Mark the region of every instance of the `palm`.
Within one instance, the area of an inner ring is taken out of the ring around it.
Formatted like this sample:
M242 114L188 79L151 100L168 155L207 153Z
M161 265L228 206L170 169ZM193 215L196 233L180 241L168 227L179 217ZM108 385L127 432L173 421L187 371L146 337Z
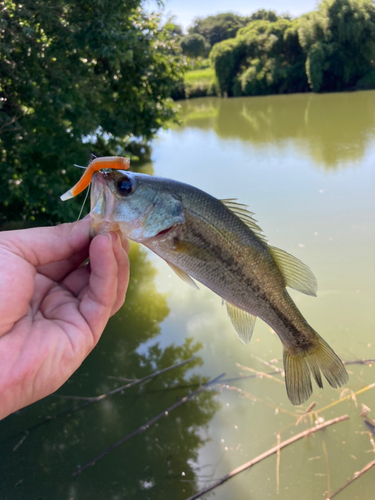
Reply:
M0 237L0 258L3 265L0 288L0 362L2 398L12 411L49 394L61 386L78 367L96 344L110 316L116 312L123 302L128 280L128 268L127 257L119 242L111 244L111 240L106 236L95 237L89 249L89 220L69 225L5 233ZM90 253L90 265L80 266Z

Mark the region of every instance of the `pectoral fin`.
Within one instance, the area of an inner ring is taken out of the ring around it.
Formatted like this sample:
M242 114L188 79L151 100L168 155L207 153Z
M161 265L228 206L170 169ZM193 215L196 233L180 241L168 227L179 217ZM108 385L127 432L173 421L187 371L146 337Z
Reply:
M303 263L300 260L284 251L275 247L269 246L269 250L284 278L286 286L292 288L308 295L316 296L317 288L317 282L315 277L311 270Z
M193 279L186 273L181 269L175 265L167 261L166 260L167 263L170 267L176 274L179 278L180 278L186 283L194 288L199 290L199 288Z
M256 317L225 301L226 306L228 315L237 334L244 344L248 344L250 342L252 334L254 329Z

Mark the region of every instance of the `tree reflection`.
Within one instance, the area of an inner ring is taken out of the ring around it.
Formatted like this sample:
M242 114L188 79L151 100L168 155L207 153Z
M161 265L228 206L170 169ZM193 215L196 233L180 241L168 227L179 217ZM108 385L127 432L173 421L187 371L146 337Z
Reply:
M213 390L204 390L148 429L111 452L96 464L73 478L72 474L77 468L194 390L207 379L188 371L203 362L198 356L195 360L159 376L147 383L139 385L75 412L70 415L63 412L77 405L77 401L51 397L8 418L0 424L0 437L2 444L0 454L0 474L2 478L1 498L29 498L31 490L34 498L72 498L76 500L98 498L160 499L164 498L183 499L198 490L194 467L200 447L205 443L200 430L208 424L218 407ZM142 344L156 337L160 332L160 324L169 314L166 297L158 292L154 283L155 271L144 250L134 245L130 252L132 276L125 305L110 322L98 346L59 392L63 394L92 396L106 392L125 383L108 377L140 378L189 358L202 347L188 338L182 345L170 345L163 348L155 341L145 348ZM55 416L63 415L45 422L46 415Z
M239 98L227 99L211 98L183 103L185 126L196 127L206 130L213 128L221 139L239 139L257 146L283 146L290 141L302 152L327 169L334 169L362 159L375 125L375 92L357 92L355 93L320 94L298 94L283 96L271 96L255 98Z

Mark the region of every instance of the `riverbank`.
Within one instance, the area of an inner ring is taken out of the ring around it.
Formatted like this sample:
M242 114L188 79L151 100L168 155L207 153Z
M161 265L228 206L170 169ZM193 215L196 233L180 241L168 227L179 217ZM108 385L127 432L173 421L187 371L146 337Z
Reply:
M220 92L218 86L214 68L209 67L191 70L185 73L183 82L178 87L172 96L174 100L180 100L198 97L205 97L220 96Z
M172 96L174 100L181 100L199 97L211 97L216 96L220 97L220 89L217 80L214 68L210 67L205 68L190 70L184 75L184 79L180 86L176 90ZM375 88L375 72L371 72L367 77L360 80L353 88L347 89L344 91L352 91L371 90Z

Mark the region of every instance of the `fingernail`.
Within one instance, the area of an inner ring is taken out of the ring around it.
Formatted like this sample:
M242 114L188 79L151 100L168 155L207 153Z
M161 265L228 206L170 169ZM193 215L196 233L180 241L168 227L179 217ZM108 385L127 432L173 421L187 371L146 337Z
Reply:
M120 244L120 239L118 234L114 232L111 232L109 233L112 240L112 244L114 245L118 244L116 245Z

